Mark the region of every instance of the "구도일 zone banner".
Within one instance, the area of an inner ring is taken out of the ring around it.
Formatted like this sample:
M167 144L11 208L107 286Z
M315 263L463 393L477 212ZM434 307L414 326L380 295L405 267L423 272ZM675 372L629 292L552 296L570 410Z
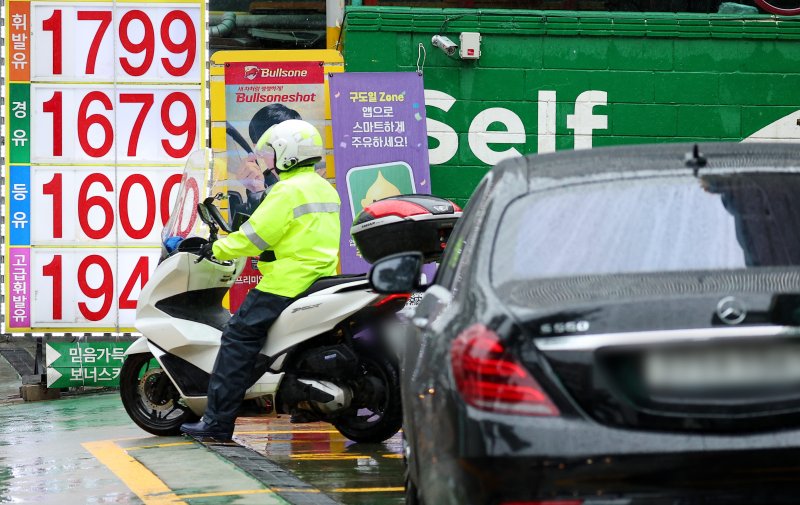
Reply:
M256 146L262 135L272 126L288 119L301 119L314 125L321 132L325 131L325 81L323 61L287 61L283 62L225 62L225 100L227 168L237 174L237 178L248 178L251 182L246 192L251 195L265 191L263 170L272 167L272 162L263 158L271 153L256 153ZM256 267L257 260L252 258L230 291L230 308L232 312L238 308L249 290L259 282L261 277ZM317 167L319 173L325 177L325 164L323 160ZM251 175L241 177L243 171ZM243 200L249 195L242 195Z
M341 261L342 273L361 273L369 271L369 264L359 256L354 242L350 236L350 229L354 218L369 204L380 199L403 194L430 193L430 177L423 80L421 75L413 72L396 72L392 73L345 73L332 75L330 81L331 106L337 186L342 202L341 215Z
M160 254L160 234L180 185L183 163L190 153L204 145L205 25L205 2L100 1L80 3L9 0L4 13L8 29L6 91L7 140L5 153L7 218L4 232L6 289L4 320L6 332L19 333L42 331L71 332L131 331L138 294L156 265Z

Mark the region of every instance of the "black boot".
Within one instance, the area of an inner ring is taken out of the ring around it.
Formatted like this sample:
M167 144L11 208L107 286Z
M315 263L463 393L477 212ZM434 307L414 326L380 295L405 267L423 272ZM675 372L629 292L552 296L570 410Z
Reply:
M193 423L185 423L181 425L180 430L183 433L197 439L210 438L220 441L230 441L233 433L233 426L224 426L215 422L208 423L204 416L200 421Z

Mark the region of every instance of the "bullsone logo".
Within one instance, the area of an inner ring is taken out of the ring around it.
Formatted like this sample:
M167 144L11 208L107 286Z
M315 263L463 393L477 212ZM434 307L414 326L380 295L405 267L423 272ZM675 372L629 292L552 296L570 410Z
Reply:
M267 68L261 69L256 66L245 66L244 70L245 76L248 80L254 80L258 77L267 78L278 78L307 77L309 72L305 69L287 69L279 67L272 69Z
M259 72L259 71L258 67L254 66L245 66L244 71L245 77L249 80L253 80L258 76Z

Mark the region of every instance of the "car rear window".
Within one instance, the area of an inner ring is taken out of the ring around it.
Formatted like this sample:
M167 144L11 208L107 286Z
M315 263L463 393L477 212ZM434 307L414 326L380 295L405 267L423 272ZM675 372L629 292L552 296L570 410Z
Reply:
M800 265L800 173L744 173L689 176L644 177L622 180L577 183L532 193L511 203L503 215L494 246L492 261L492 281L497 287L511 281L595 275L704 270L719 270Z

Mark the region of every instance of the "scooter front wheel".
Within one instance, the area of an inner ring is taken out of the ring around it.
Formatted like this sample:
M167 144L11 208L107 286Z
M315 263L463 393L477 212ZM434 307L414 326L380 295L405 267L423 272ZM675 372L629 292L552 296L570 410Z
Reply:
M180 395L168 376L151 353L130 354L124 362L120 375L120 393L122 402L129 416L142 429L152 434L160 436L178 435L181 424L197 420L198 416L187 407L179 403Z

